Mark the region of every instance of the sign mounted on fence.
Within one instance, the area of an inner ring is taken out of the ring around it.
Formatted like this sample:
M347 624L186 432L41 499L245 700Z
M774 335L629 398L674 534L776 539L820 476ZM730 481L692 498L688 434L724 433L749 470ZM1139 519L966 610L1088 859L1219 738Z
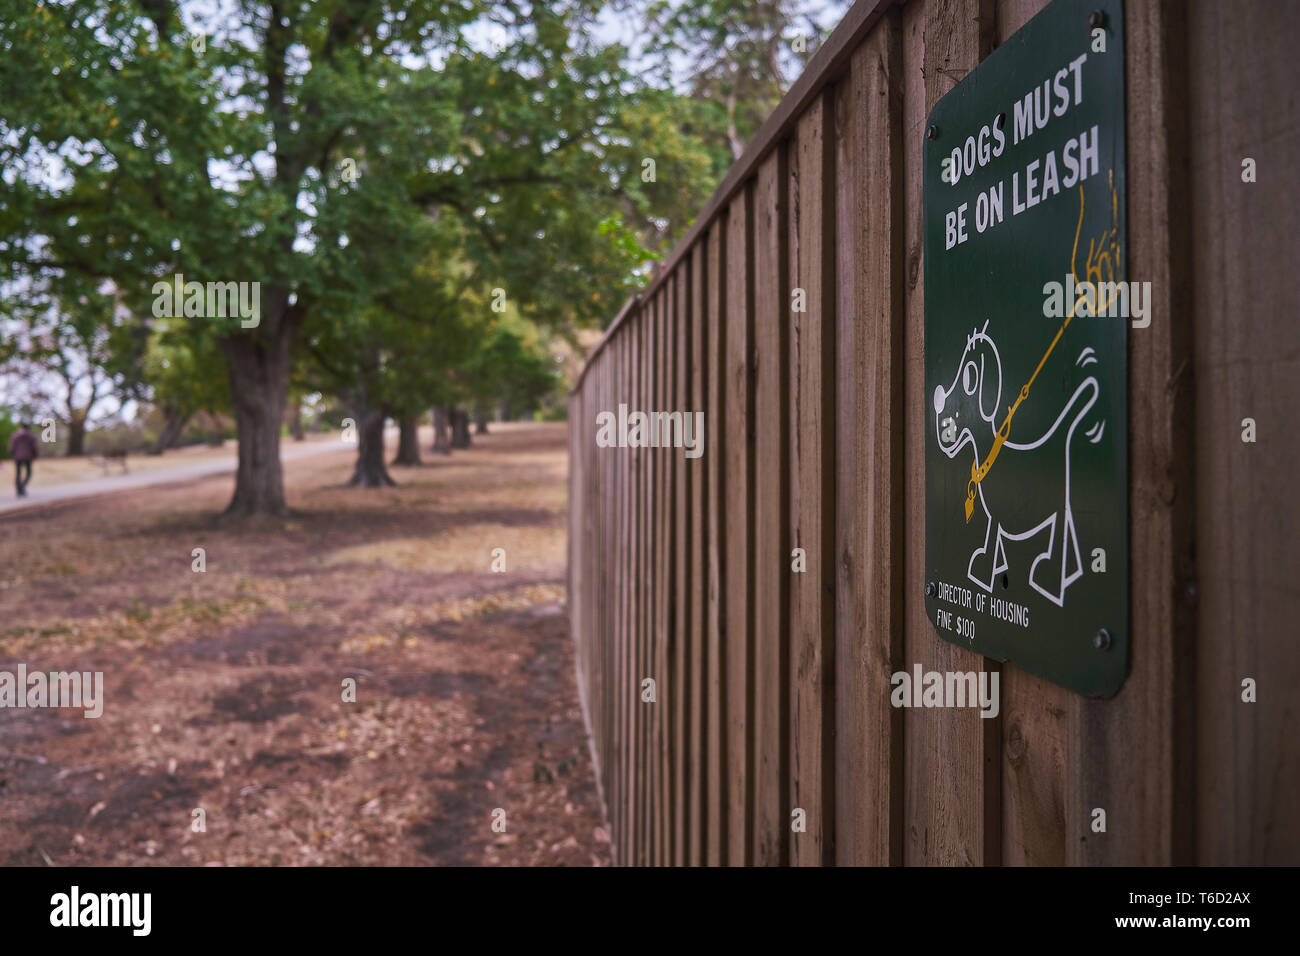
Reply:
M1117 0L1056 0L986 59L936 105L928 120L924 152L926 609L942 637L1088 696L1111 696L1124 683L1128 656L1127 336L1129 328L1150 324L1149 284L1126 282L1123 8Z

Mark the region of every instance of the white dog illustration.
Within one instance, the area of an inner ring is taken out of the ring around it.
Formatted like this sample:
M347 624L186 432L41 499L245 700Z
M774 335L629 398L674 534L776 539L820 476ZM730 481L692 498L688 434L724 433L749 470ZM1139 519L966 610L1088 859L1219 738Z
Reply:
M1100 385L1091 375L1076 388L1046 432L1031 442L1005 440L995 464L976 488L978 504L986 523L983 544L972 553L968 566L968 578L990 593L996 577L1009 568L1003 542L1028 540L1048 530L1047 546L1032 562L1028 578L1032 587L1058 606L1063 606L1065 591L1083 572L1071 503L1071 463L1074 433L1099 398ZM983 462L1008 411L1002 400L1002 373L999 352L985 328L972 331L950 386L936 385L933 398L938 446L948 458L955 459L965 448L976 466ZM1019 522L1017 527L1005 528L1000 516L1021 512L1024 499L1019 484L1034 478L1037 462L1064 459L1064 482L1057 509L1040 519ZM1076 361L1081 368L1098 362L1091 347L1085 348ZM1100 441L1106 424L1101 420L1085 433L1092 444ZM1034 392L1025 402L1051 400L1051 391ZM960 514L962 499L954 499L952 507ZM1016 453L1036 451L1032 458ZM1015 418L1011 432L1023 418Z

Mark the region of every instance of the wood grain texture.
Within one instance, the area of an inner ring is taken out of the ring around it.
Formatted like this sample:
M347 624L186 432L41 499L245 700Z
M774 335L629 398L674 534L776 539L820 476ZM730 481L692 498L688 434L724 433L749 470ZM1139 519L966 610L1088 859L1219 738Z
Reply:
M751 733L753 706L751 671L754 659L754 532L755 436L753 372L754 308L753 186L739 195L730 205L726 227L726 329L725 430L727 437L725 472L725 582L726 592L725 647L727 726L727 861L734 866L752 862L753 832L753 738Z
M995 47L1000 46L1046 6L1051 0L996 0L994 7L993 42Z
M627 854L621 838L628 830L627 816L632 750L635 745L632 716L636 698L633 692L635 678L631 664L633 650L642 627L639 572L642 567L641 556L643 499L641 484L641 460L643 452L639 449L628 449L629 507L627 511L629 545L624 559L628 562L626 580L629 608L629 626L619 645L619 654L616 664L616 729L625 742L618 765L619 819L611 822L614 831L611 835L612 847ZM638 314L635 321L625 328L629 349L629 405L639 408L642 373L641 339L644 322L643 315Z
M838 572L836 595L836 860L847 865L896 865L902 862L902 712L890 706L890 679L902 657L902 566L894 557L902 546L901 346L903 310L902 81L901 15L896 10L887 15L853 58L850 77L836 89L836 170L837 404L835 552Z
M614 770L615 809L609 821L612 853L616 865L626 865L627 859L623 838L628 829L629 781L628 767L631 761L635 740L631 727L633 697L628 693L631 655L640 626L640 609L637 582L631 570L638 566L640 538L640 502L638 449L628 449L628 545L625 555L629 571L626 580L629 621L627 629L617 648L614 681L611 694L614 699L615 722L613 731L622 738L618 762ZM629 403L639 401L640 363L640 334L645 322L639 313L635 320L627 325L623 334L627 337L629 358L627 391Z
M649 677L661 682L663 676L658 673L657 648L661 637L662 617L661 601L662 573L661 555L663 544L664 486L657 452L647 448L647 476L651 498L650 542L647 558L649 619L645 638L642 667L638 683ZM658 785L658 705L642 702L638 704L644 716L646 740L643 760L646 796L644 832L646 863L653 864L657 845L656 823L659 804ZM661 289L655 296L655 318L650 333L654 356L648 369L649 380L645 409L650 410L657 408L662 396L665 359L663 333L667 293Z
M704 695L705 725L705 865L722 866L728 855L727 833L729 824L727 810L728 735L726 723L728 712L727 675L726 530L726 501L728 448L730 444L726 427L726 280L727 260L725 242L727 224L724 216L708 231L704 289L705 303L705 370L707 390L705 417L708 431L705 508L704 513L707 558L706 581L706 666Z
M640 682L647 672L646 649L653 627L652 609L654 498L650 468L652 459L650 450L642 449L639 461L638 478L640 489L640 540L637 585L640 606L638 631L634 639L626 691L629 695L634 737L634 758L629 764L629 788L634 806L629 818L630 831L629 838L630 858L639 864L644 862L647 834L645 824L648 783L647 751L648 739L646 728L649 714L639 697ZM649 408L652 394L654 347L654 333L658 304L655 298L644 299L638 351L641 355L641 372L638 384L639 408Z
M1076 703L1074 694L1008 665L1002 668L1001 684L1002 762L1002 862L1009 865L1064 865L1067 861L1067 846L1066 791L1070 778L1069 755L1072 748L1069 727Z
M903 11L904 105L904 151L905 238L907 251L906 334L903 339L905 530L901 551L904 564L904 669L920 664L924 671L977 671L993 669L982 657L939 638L924 609L923 591L926 578L924 560L925 497L924 484L924 320L922 242L921 149L928 113L939 99L977 65L991 42L992 12L986 0L927 0L924 6L908 5ZM997 748L998 719L982 719L974 708L916 708L904 715L905 817L905 863L935 865L996 863L999 850L997 792L988 783L999 776L996 759L988 752Z
M1186 66L1184 4L1161 2L1126 4L1128 275L1151 284L1151 326L1129 333L1130 505L1131 633L1130 676L1114 699L1079 701L1070 733L1078 742L1066 816L1075 829L1067 835L1070 863L1153 865L1192 861L1196 796L1193 791L1195 615L1191 584L1195 503L1192 390L1177 372L1191 357L1190 289L1187 285L1185 123L1182 79ZM1107 832L1093 833L1089 824L1094 807L1107 810Z
M1003 864L1061 865L1066 861L1067 827L1065 798L1068 781L1069 724L1077 695L1007 664L1001 668L1001 779L1002 806L1001 821L1001 854ZM1047 0L997 0L995 43L1000 46L1047 5Z
M697 441L704 442L700 457L692 459L683 456L690 496L688 514L691 567L689 580L690 622L688 656L689 696L687 703L687 772L685 786L688 804L685 864L700 866L704 858L705 796L706 713L705 672L707 545L705 533L705 496L708 464L713 461L707 439L707 429L711 423L706 406L706 372L705 331L710 318L705 311L707 235L702 234L691 257L691 322L689 348L689 396L683 411L692 416L699 412L703 417L705 431L695 436Z
M691 498L690 474L682 448L668 447L661 450L672 472L674 511L672 565L673 592L670 599L674 625L669 644L672 689L669 697L671 729L670 744L671 818L672 839L669 861L676 866L686 863L686 845L691 806L688 794L689 759L690 647L692 601L690 597L693 559L690 522ZM690 352L692 317L691 311L692 259L688 256L679 261L673 286L675 307L674 381L670 401L663 410L685 414L690 408L690 375L692 370Z
M805 80L726 187L641 300L631 300L570 393L569 597L580 693L619 863L1096 864L1300 862L1300 759L1289 742L1300 672L1294 641L1297 507L1284 484L1300 463L1284 426L1297 395L1298 331L1284 316L1295 281L1288 254L1299 187L1289 170L1300 126L1260 92L1287 87L1300 19L1253 0L1227 12L1205 0L1126 3L1128 278L1152 283L1152 325L1130 333L1131 677L1113 700L1085 700L1010 666L1001 668L1001 716L984 721L974 709L897 710L888 705L893 670L991 671L996 665L939 639L924 612L922 142L929 108L988 52L1032 18L1044 0L914 0L900 7L864 2L851 10L853 46L839 39L823 73ZM625 398L641 410L706 411L705 459L686 462L679 449L596 450L593 417ZM790 842L790 808L811 803L809 831ZM639 703L641 677L659 683L659 703ZM790 548L805 547L809 572L791 575ZM1241 702L1242 678L1258 680L1258 703ZM1256 419L1258 442L1241 443L1241 418ZM1241 159L1258 162L1258 183L1241 183ZM791 313L791 288L805 289L808 313ZM1107 810L1107 833L1090 831L1093 808Z
M623 488L623 449L601 449L601 456L606 463L610 481L609 496L603 511L606 524L606 539L611 557L606 571L608 616L610 623L609 639L597 643L594 668L597 672L597 705L606 726L610 726L610 716L606 708L607 701L606 690L609 684L609 660L613 649L621 637L624 625L622 563L618 558L622 545L622 539L625 523L621 520ZM621 335L612 345L606 393L614 407L622 398L622 392L626 378L624 364L624 345ZM603 750L602 764L610 761L613 740L605 740Z
M670 858L671 822L671 789L670 768L672 683L670 648L675 623L673 617L675 584L672 561L676 515L675 478L670 456L660 447L653 450L659 497L656 613L657 617L652 650L652 670L656 685L656 702L650 705L654 730L653 767L654 818L652 830L652 861L657 866L668 865ZM662 359L656 369L657 393L652 411L670 408L675 380L676 275L672 274L662 288L662 309L658 335Z
M788 174L789 215L788 260L792 299L789 304L788 415L789 530L791 547L804 549L804 572L790 572L789 731L790 746L789 809L804 811L806 832L790 832L790 862L795 865L819 865L834 861L834 776L835 636L834 625L835 431L835 184L833 94L829 90L801 115L789 153Z
M590 630L586 627L582 616L588 591L582 580L579 564L585 558L584 549L585 545L580 539L580 509L569 508L567 516L567 539L566 588L569 624L575 641L575 670L579 684L580 700L584 698L583 671L590 645ZM570 501L587 501L587 491L582 475L581 447L585 436L581 423L583 401L581 394L572 394L569 405L568 442L569 453L568 492ZM599 736L604 730L595 726L584 700L584 714L589 735Z
M602 569L597 566L591 569L591 579L593 588L592 625L595 633L600 633L604 587L601 573ZM592 450L589 466L589 474L591 475L593 496L599 500L604 494L602 467L604 463L600 455ZM592 509L588 517L590 546L598 552L603 546L601 530L602 517L596 509ZM604 366L596 372L593 395L594 405L598 407L604 402L605 371ZM590 688L592 677L592 657L588 656L585 681Z
M1295 299L1295 210L1300 207L1300 181L1291 170L1300 147L1300 126L1294 110L1280 109L1263 91L1294 90L1294 53L1300 40L1300 19L1281 5L1253 0L1228 7L1197 1L1188 8L1189 126L1187 133L1191 203L1188 229L1195 347L1193 360L1196 427L1196 540L1198 605L1196 831L1198 864L1296 865L1300 859L1300 750L1293 742L1300 715L1300 655L1295 652L1295 622L1300 616L1300 550L1294 542L1300 511L1292 477L1300 472L1300 454L1285 425L1300 399L1300 329L1290 315ZM1242 420L1255 419L1257 443L1242 442ZM1242 701L1242 680L1256 680L1257 703ZM1256 183L1242 182L1243 159L1256 162Z
M618 491L618 474L617 450L601 448L598 452L598 460L605 489L598 516L602 525L601 540L607 554L612 554L616 546L618 528L615 519ZM608 560L602 574L604 614L606 633L616 640L619 624L617 563ZM590 661L590 670L593 676L592 698L594 707L603 710L602 687L605 682L604 661L610 640L595 642ZM603 401L608 402L620 383L619 364L620 342L614 341L611 346L602 384L604 394Z
M619 760L613 771L616 778L612 788L618 793L614 803L617 808L609 821L612 852L617 865L628 864L627 850L623 840L629 829L630 785L631 779L629 771L636 742L632 729L633 699L629 691L632 655L640 625L639 593L635 576L627 574L629 624L616 656L614 682L610 692L615 702L615 724L612 732L622 736ZM629 569L636 567L638 562L641 530L639 516L641 511L637 451L630 449L627 463L629 496L628 519L628 545L626 557ZM638 315L636 321L626 327L629 356L627 393L629 402L639 401L641 331L644 326L643 316Z
M644 702L641 697L641 684L646 678L656 678L654 655L661 618L659 607L662 493L662 482L654 449L646 449L646 479L649 498L645 571L647 613L646 630L642 638L637 679L637 709L641 724L642 749L639 769L640 781L639 843L638 862L643 865L653 864L655 810L658 805L656 793L656 705ZM661 395L662 367L664 363L662 336L665 294L661 291L654 295L651 323L648 332L649 353L646 368L645 410L654 409Z
M588 556L583 576L592 594L592 598L585 612L589 627L595 632L599 590L594 563ZM585 461L584 470L584 481L593 497L600 492L597 473L595 469L596 461L594 450L587 448L584 452ZM589 511L582 519L582 534L585 548L592 552L596 551L595 530L595 516ZM594 407L599 402L598 383L592 387L591 403ZM589 681L589 672L584 674L584 683Z
M759 168L754 196L755 292L755 324L754 373L756 446L755 493L755 634L753 670L754 798L754 864L777 865L787 862L789 827L787 809L789 701L788 692L790 546L786 518L788 499L786 450L788 446L787 365L789 297L787 255L788 214L787 185L787 150L784 144Z

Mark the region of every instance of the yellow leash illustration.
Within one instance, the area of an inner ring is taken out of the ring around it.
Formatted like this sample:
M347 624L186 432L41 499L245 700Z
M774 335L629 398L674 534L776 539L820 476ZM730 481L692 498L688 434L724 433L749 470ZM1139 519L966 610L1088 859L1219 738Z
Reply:
M987 475L997 458L1001 448L1008 438L1012 421L1021 404L1028 398L1032 385L1075 315L1079 300L1077 296L1059 329L1044 353L1033 373L1022 387L1015 402L1008 407L1008 414L996 434L991 449L983 462L979 464L972 462L970 479L964 506L966 524L972 518L978 486ZM1077 252L1084 214L1084 189L1080 183L1080 209L1071 257L1071 273L1077 288L1078 284L1076 264ZM1116 198L1113 183L1113 169L1109 173L1113 205L1113 222L1117 219ZM1105 311L1108 303L1097 303L1092 310L1094 315Z

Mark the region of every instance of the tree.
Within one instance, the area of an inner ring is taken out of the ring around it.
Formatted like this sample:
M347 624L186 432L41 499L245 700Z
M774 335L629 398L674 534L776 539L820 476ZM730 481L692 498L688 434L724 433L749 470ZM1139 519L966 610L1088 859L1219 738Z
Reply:
M427 405L427 396L437 392L446 364L457 362L459 344L468 341L467 331L459 327L456 315L447 308L451 298L443 289L443 278L433 267L416 268L406 284L393 288L355 321L339 320L315 324L307 340L312 380L319 390L340 396L351 411L357 426L358 454L350 484L362 487L383 487L395 484L383 460L383 427L386 419L395 415L404 419Z
M434 433L434 443L431 450L434 454L447 455L452 454L449 411L447 405L435 404L431 411L431 422Z
M222 366L222 358L214 340L192 335L182 319L165 318L155 321L144 361L144 378L150 399L163 416L162 428L150 451L156 455L172 447L182 434L186 425L197 412L204 411L214 416L230 409L228 384Z
M561 380L555 363L536 341L529 342L522 330L503 322L497 324L481 341L465 369L465 391L469 402L478 410L491 408L495 403L518 411L533 409L545 397L559 387Z
M384 154L404 132L437 142L449 119L435 96L426 99L427 115L412 112L422 93L436 93L431 57L460 43L458 30L481 13L478 5L413 0L301 2L240 0L199 19L170 0L140 0L139 4L76 0L59 6L8 3L0 22L0 47L21 53L4 57L0 77L8 96L0 152L15 172L14 188L0 197L0 256L14 275L110 277L142 307L155 284L179 273L200 281L258 283L258 316L186 315L192 325L213 335L223 355L239 436L239 461L232 514L278 513L285 510L278 444L295 341L305 320L362 312L369 304L372 283L388 269L378 256L359 268L356 255L342 255L340 227L364 205L375 231L398 243L410 233L410 211L340 180L342 159L366 155L382 183ZM408 80L423 90L391 96ZM402 161L398 179L409 175L410 164Z
M18 382L24 404L62 420L68 428L68 455L82 456L87 425L106 400L112 398L135 357L129 320L112 285L65 278L59 282L28 283L24 294L10 297L3 312L12 342L2 373Z
M840 0L821 3L807 0L656 0L644 6L646 53L664 83L671 83L683 61L687 64L689 87L694 98L713 107L710 141L716 146L725 146L736 160L809 60L830 26L837 22L849 4Z
M611 315L637 282L636 269L650 257L624 216L653 214L657 200L627 186L639 181L640 159L623 132L640 101L623 93L620 51L595 48L586 37L584 17L537 7L523 19L503 19L509 39L493 56L461 51L448 57L440 77L456 94L447 106L459 120L450 146L439 162L420 165L408 182L410 203L428 216L417 244L429 252L409 279L373 287L373 307L356 318L341 317L309 335L314 360L356 413L360 438L354 484L366 486L392 483L382 462L382 427L385 416L397 417L401 431L399 461L416 462L415 424L422 409L467 401L458 362L501 314L509 313L543 325L594 324ZM669 169L686 169L697 182L708 163L692 157L690 144L667 136ZM449 409L450 447L465 447L470 436L460 408ZM346 229L353 244L371 228L371 217L362 217ZM391 242L384 242L384 258L397 274ZM679 195L670 187L661 196Z
M0 80L7 96L0 126L0 159L14 181L0 196L0 263L11 278L111 278L134 314L153 313L155 288L176 278L256 286L258 315L230 315L204 307L183 316L193 333L211 336L223 356L240 447L231 514L282 513L285 507L278 443L296 346L324 326L323 339L376 338L360 324L397 318L385 301L423 258L428 221L454 220L475 290L502 289L528 317L542 323L593 323L611 315L641 280L636 268L647 259L632 216L650 216L673 186L639 202L627 187L639 181L644 147L622 135L620 124L649 93L631 82L620 47L602 48L593 37L597 5L578 0L532 5L503 0L319 0L246 0L190 10L171 0L73 0L57 5L2 0ZM471 27L497 30L503 42L493 51L474 50ZM366 388L352 388L354 401L374 402Z
M730 165L730 154L711 145L713 107L708 104L668 90L639 86L624 96L605 131L605 166L618 198L617 214L600 223L602 228L616 227L628 237L626 253L639 266L670 251L688 227ZM603 318L612 319L617 309Z

